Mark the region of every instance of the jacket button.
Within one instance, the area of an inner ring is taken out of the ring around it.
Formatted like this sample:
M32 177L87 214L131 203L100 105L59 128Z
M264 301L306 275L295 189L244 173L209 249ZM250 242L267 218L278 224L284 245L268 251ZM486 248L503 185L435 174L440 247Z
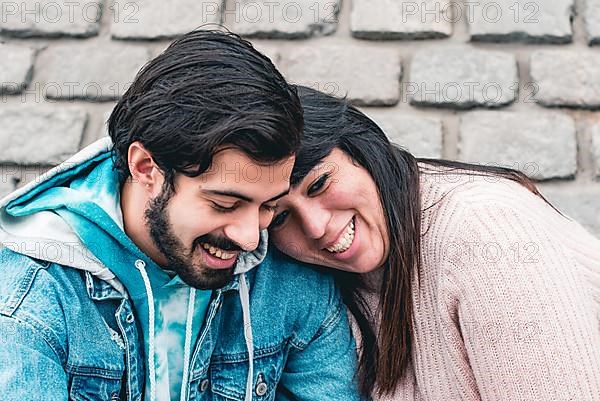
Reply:
M266 383L265 382L261 382L257 384L256 389L256 394L259 396L263 396L267 393L268 389L268 387Z
M207 379L203 379L200 384L200 390L201 392L205 392L208 389L209 385L209 380Z
M126 316L126 321L129 325L130 324L134 322L134 317L133 313L131 313Z

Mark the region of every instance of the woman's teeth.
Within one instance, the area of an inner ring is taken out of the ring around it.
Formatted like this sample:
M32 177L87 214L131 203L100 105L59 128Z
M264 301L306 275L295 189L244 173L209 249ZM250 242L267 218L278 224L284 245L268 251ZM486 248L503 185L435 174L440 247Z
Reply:
M202 243L202 247L206 250L213 256L214 256L223 260L228 260L234 257L236 253L229 253L219 248L217 248L206 243Z
M333 246L326 248L329 252L336 253L340 253L345 251L349 249L353 242L355 233L354 228L354 219L352 219L338 240Z

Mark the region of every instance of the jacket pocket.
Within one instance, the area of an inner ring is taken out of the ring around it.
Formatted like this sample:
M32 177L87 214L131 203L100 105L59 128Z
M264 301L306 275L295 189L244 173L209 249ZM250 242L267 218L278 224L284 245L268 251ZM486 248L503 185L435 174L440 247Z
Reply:
M246 385L249 366L247 356L242 359L235 355L221 355L213 359L210 374L210 387L212 390L214 401L243 401L245 397ZM260 351L256 352L254 362L254 374L252 390L253 401L270 401L275 400L276 388L280 378L283 364L283 355L282 350L278 349L270 352Z
M69 393L69 400L76 401L119 401L121 392L122 380L122 372L104 372L96 375L92 374L77 374L73 375Z

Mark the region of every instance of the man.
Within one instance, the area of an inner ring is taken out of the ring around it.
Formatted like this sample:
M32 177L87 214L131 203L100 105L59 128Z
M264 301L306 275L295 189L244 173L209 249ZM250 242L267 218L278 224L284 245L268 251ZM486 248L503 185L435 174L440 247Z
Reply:
M183 36L142 69L108 120L110 138L96 142L44 176L4 199L0 211L0 239L4 247L0 252L0 392L2 400L235 400L358 400L353 380L355 365L354 346L343 307L330 277L267 251L266 228L272 219L276 200L288 191L290 174L302 129L302 109L295 93L268 60L236 35L213 31L196 31Z

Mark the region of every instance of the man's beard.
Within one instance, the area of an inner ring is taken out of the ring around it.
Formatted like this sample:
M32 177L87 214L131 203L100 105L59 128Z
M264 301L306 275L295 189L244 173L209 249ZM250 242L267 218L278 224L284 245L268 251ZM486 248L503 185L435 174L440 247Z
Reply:
M207 243L225 250L241 250L236 245L226 239L207 234L195 239L189 252L186 252L184 245L174 233L168 220L167 209L168 204L173 195L173 191L166 182L161 193L149 202L149 206L145 213L146 222L150 230L150 235L154 243L167 260L168 264L167 269L176 272L186 284L199 289L216 289L224 286L232 280L235 264L233 268L223 269L212 269L194 263L194 252L201 243Z

